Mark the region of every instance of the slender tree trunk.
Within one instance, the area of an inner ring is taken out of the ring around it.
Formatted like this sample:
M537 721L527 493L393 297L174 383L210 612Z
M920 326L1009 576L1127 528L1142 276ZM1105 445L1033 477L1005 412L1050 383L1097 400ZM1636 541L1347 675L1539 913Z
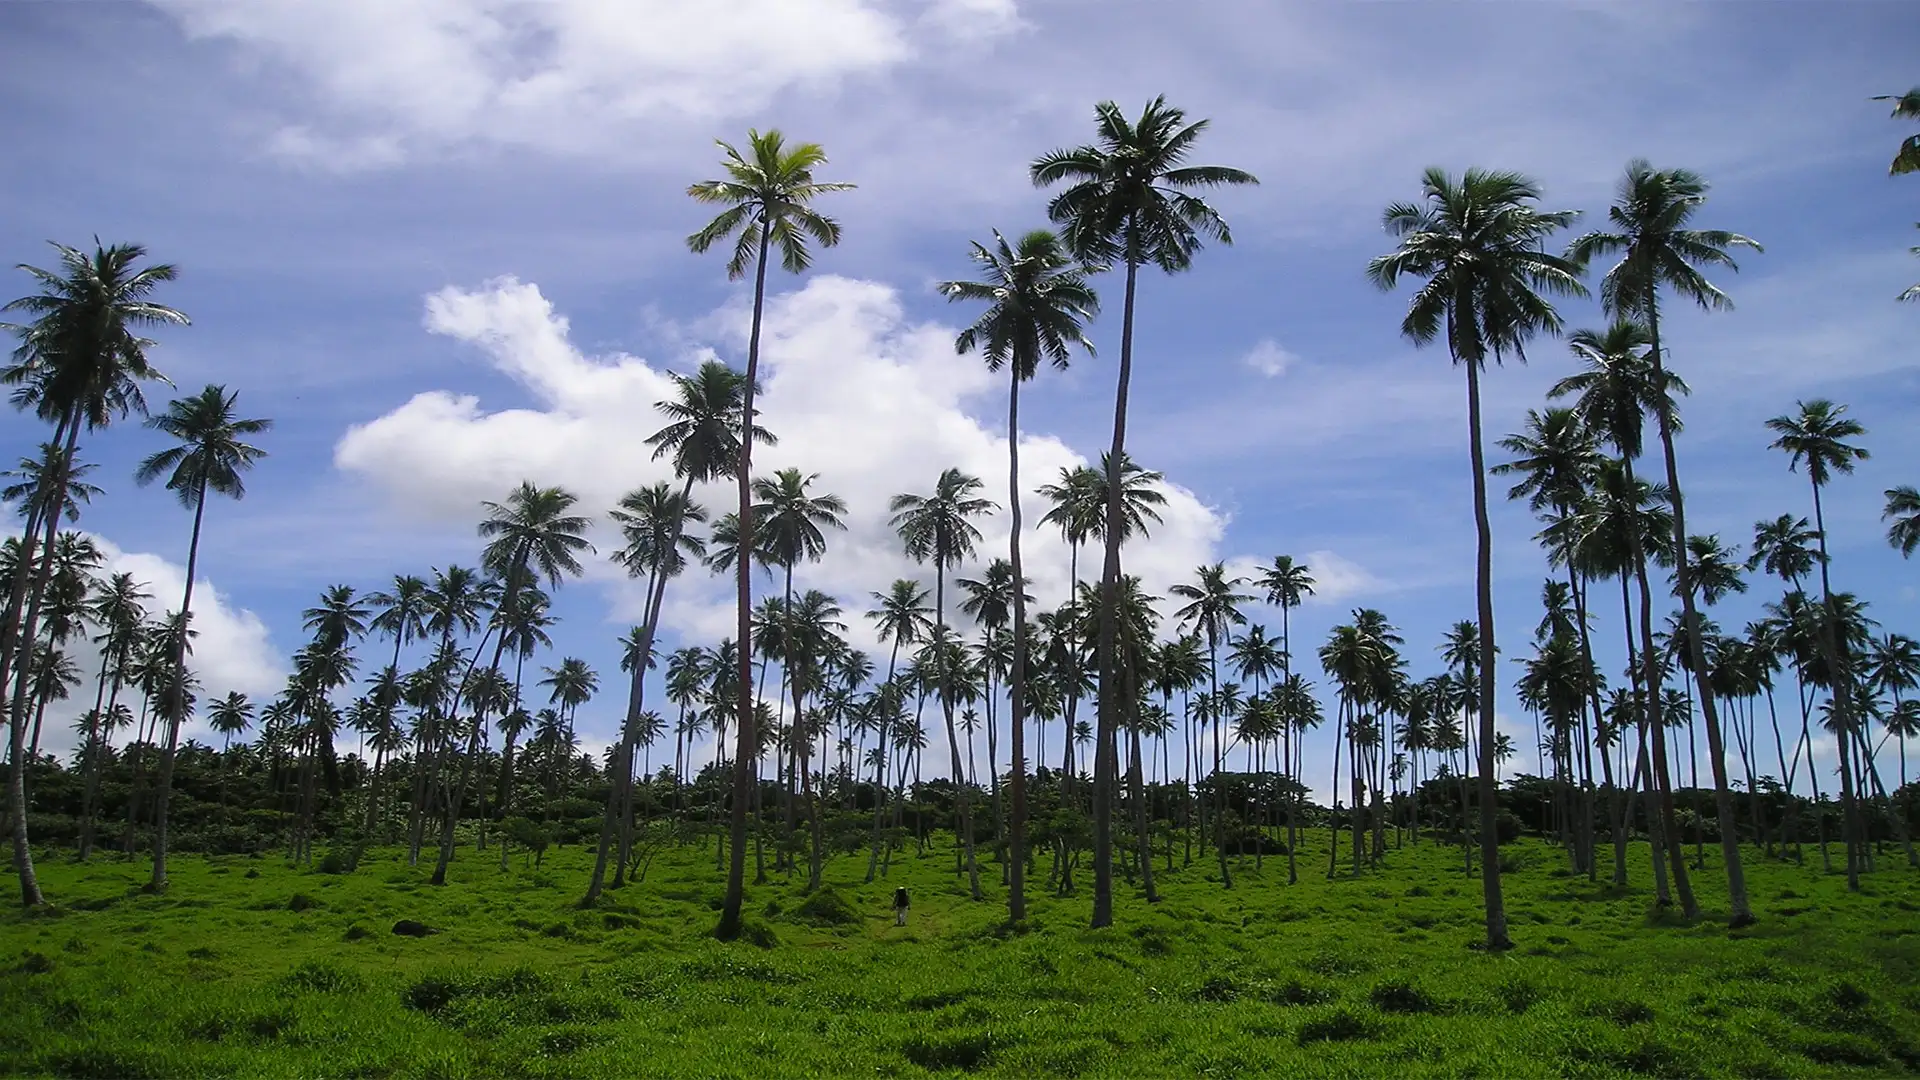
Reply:
M168 833L168 811L180 729L186 715L185 688L185 648L190 626L192 597L207 490L203 480L198 486L180 618L180 631L170 650L170 685L165 689L163 699L166 703L167 739L161 759L156 797L153 865L148 891L163 892L168 884L166 869Z
M1135 222L1127 223L1128 249L1121 345L1108 473L1103 565L1098 624L1097 665L1099 676L1092 824L1094 893L1091 927L1102 928L1112 924L1112 842L1111 829L1114 753L1117 676L1119 661L1116 650L1117 625L1115 607L1120 581L1122 531L1124 526L1122 484L1127 408L1132 365L1133 329L1138 263Z
M1863 842L1857 807L1857 788L1846 743L1854 723L1851 664L1841 660L1838 635L1838 610L1832 595L1820 484L1812 484L1820 557L1820 571L1824 617L1821 633L1821 643L1828 671L1839 751L1843 822L1842 826L1846 860L1847 888L1858 892L1860 852Z
M40 520L29 514L4 622L0 622L0 688L5 686L9 670L18 683L9 712L10 754L8 809L11 818L14 860L25 907L36 907L45 903L32 860L27 819L24 689L30 672L31 646L37 632L37 615L53 566L53 550L61 508L66 504L70 467L80 426L78 417L68 414L56 430L54 442L64 441L64 449L51 478L52 495ZM32 539L34 527L43 525L45 538L36 561ZM21 618L23 599L26 613Z
M950 686L943 685L939 693L949 748L962 837L960 847L963 853L971 897L976 901L983 899L975 855L971 811L971 794L966 779L964 762L960 752L954 717L954 704ZM939 561L945 553L936 551L936 641L945 642L944 603L944 563ZM944 682L950 681L955 673L946 672Z
M1470 437L1475 515L1478 538L1477 571L1477 601L1479 624L1479 707L1480 739L1479 780L1482 877L1488 949L1495 950L1510 948L1501 887L1496 819L1497 781L1494 770L1495 714L1495 665L1492 589L1492 545L1486 493L1479 383L1479 362L1471 358L1467 364Z
M1731 905L1730 926L1736 928L1753 923L1739 847L1733 800L1726 773L1723 737L1714 703L1710 675L1700 635L1701 623L1693 594L1690 559L1686 544L1685 507L1678 474L1671 419L1668 409L1655 409L1663 450L1674 525L1676 583L1681 599L1689 665L1694 677L1707 736L1711 769L1715 784L1715 802ZM1645 301L1656 387L1664 384L1663 358L1660 345L1657 295L1650 283ZM1682 884L1683 900L1690 891Z
M755 412L754 405L764 307L766 269L769 241L768 222L763 212L760 218L760 237L743 404L743 426L737 480L738 557L736 563L738 666L738 723L731 817L731 850L725 899L717 934L722 940L737 937L742 927L748 802L753 789L753 759L758 759L751 673L751 553L753 549L751 490L751 461Z

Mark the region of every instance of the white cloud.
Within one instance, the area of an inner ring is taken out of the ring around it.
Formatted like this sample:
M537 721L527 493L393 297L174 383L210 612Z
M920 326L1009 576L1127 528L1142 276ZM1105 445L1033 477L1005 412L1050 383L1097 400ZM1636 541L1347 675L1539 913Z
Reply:
M1263 338L1241 358L1243 365L1266 377L1276 377L1283 374L1299 360L1298 356L1280 345L1271 338Z
M887 522L886 502L899 492L930 490L940 471L953 466L984 479L986 495L1002 502L1006 473L1005 436L975 419L966 406L976 401L997 406L1001 383L976 360L954 356L952 326L908 323L894 291L882 284L824 275L769 301L764 336L762 422L780 437L779 446L756 451L756 474L791 465L821 476L813 490L839 494L849 503L848 531L831 536L825 561L798 569L796 587L827 590L847 607L849 634L861 647L878 648L864 617L869 595L897 577L932 577L906 560ZM660 425L653 403L669 395L670 383L660 368L624 354L588 358L568 340L568 325L534 285L506 277L472 290L449 287L427 298L427 329L479 346L494 367L514 380L534 399L529 407L486 410L475 396L435 389L345 433L336 447L336 465L373 481L407 514L470 522L480 499L497 499L521 479L565 486L581 496L583 509L598 513L633 487L669 478L669 466L654 460L643 439ZM1225 525L1221 517L1178 484L1168 484L1164 523L1128 549L1127 568L1157 591L1211 558ZM1026 566L1041 604L1059 603L1068 592L1069 556L1055 534L1036 525L1047 506L1033 490L1087 459L1052 436L1030 429L1022 437L1023 512L1031 530ZM694 573L670 588L665 625L698 641L731 635L733 612L728 581ZM744 351L746 312L730 305L703 322L732 357ZM638 612L638 591L601 562L593 573L613 588L616 618L630 619ZM982 560L1006 550L1005 513L982 521ZM699 493L717 513L731 503L730 487ZM1082 559L1082 577L1092 574L1093 561Z
M942 37L976 37L1003 32L1018 23L1012 0L938 0L914 23L877 0L580 0L423 0L397 5L380 0L153 0L193 37L229 41L241 47L243 58L286 73L311 95L325 131L291 123L269 140L274 152L336 169L391 165L410 153L473 144L524 145L553 150L605 150L608 137L639 122L704 122L761 112L795 89L818 88L897 65L915 56L919 25Z
M192 626L196 634L187 666L200 678L199 711L183 728L182 738L194 737L205 743L218 741L205 724L204 704L235 690L258 699L274 695L283 685L287 667L282 655L271 643L266 626L252 610L235 607L232 598L204 577L198 577L194 593ZM91 536L106 558L103 574L130 573L153 597L145 606L150 616L157 618L178 608L185 581L184 567L156 554L125 551L104 536ZM92 706L100 660L96 648L89 641L73 645L84 682L71 698L48 708L41 745L42 751L64 755L80 741L71 728L73 721Z

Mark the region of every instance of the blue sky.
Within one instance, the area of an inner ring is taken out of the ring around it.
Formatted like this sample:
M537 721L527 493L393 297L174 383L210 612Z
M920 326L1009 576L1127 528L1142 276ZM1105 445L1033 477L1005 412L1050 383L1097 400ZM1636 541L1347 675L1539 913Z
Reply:
M301 635L298 612L331 582L373 589L396 574L475 560L477 505L525 477L578 490L593 511L660 473L641 448L664 377L711 353L741 361L744 291L682 242L705 219L683 189L717 172L713 139L769 126L827 145L827 177L861 184L825 205L847 233L806 278L776 277L768 416L784 443L766 462L802 466L853 503L852 529L800 582L833 591L852 610L906 567L884 532L884 500L957 464L1004 486L1003 388L950 349L966 311L947 308L930 284L966 273L965 243L1041 223L1045 199L1024 178L1033 155L1088 138L1093 102L1112 97L1132 112L1157 93L1214 124L1198 156L1256 172L1263 185L1219 196L1237 244L1203 253L1191 274L1142 280L1131 450L1179 486L1167 523L1128 563L1159 586L1212 559L1306 557L1331 587L1293 620L1301 659L1356 605L1381 607L1404 632L1416 674L1437 669L1438 634L1472 610L1472 538L1463 381L1437 350L1415 350L1396 336L1405 298L1372 290L1361 267L1386 247L1379 208L1412 195L1425 165L1511 167L1540 178L1550 205L1600 214L1627 158L1698 169L1716 185L1702 223L1746 232L1767 246L1720 280L1739 306L1730 314L1676 313L1666 331L1674 366L1693 384L1680 451L1692 525L1744 544L1757 517L1810 510L1806 484L1772 451L1760 423L1806 396L1840 399L1868 426L1874 458L1830 493L1836 585L1863 593L1889 630L1920 625L1915 572L1881 540L1879 490L1920 480L1914 307L1892 301L1920 272L1907 250L1920 209L1920 181L1885 176L1901 128L1869 97L1913 86L1911 19L1900 5L1185 4L1016 0L422 3L163 2L0 6L0 256L47 265L46 241L137 240L183 271L168 296L196 325L164 334L154 360L185 390L220 381L277 424L245 502L211 507L203 567L222 605L203 616L199 661L209 687L272 694ZM177 591L188 520L164 495L129 480L155 438L130 423L87 444L109 494L83 520L167 596ZM1102 356L1040 380L1023 409L1033 483L1105 445L1119 325L1109 316L1094 328ZM638 591L603 566L560 592L555 645L615 678L613 637L638 615ZM1522 507L1496 508L1497 625L1507 654L1521 652L1544 566ZM1512 431L1571 362L1558 341L1486 380L1488 436ZM669 635L711 642L728 622L723 582L687 580L669 597ZM1030 544L1043 602L1063 595L1066 553L1048 539ZM621 696L609 691L581 713L590 743L611 733ZM1776 590L1761 582L1715 614L1737 628ZM43 436L27 417L0 418L18 454ZM1569 326L1600 323L1594 304L1569 302ZM1617 638L1617 614L1602 609L1600 639Z

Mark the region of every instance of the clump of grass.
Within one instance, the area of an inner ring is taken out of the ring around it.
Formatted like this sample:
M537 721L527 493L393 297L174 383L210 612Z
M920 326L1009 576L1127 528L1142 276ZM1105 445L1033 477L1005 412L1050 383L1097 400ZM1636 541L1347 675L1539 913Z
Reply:
M22 953L20 959L14 968L18 971L31 975L47 974L52 972L55 966L53 960L44 954L33 950L27 950Z
M1526 1012L1544 996L1541 990L1533 983L1523 978L1516 977L1502 981L1494 986L1494 994L1501 1002L1508 1012L1518 1015Z
M1215 1003L1225 1003L1235 1001L1240 997L1241 989L1237 981L1230 975L1221 974L1210 977L1191 993L1190 997L1196 1001Z
M1369 992L1369 1001L1377 1008L1386 1013L1425 1013L1438 1011L1438 1003L1421 988L1403 979L1395 979L1377 985Z
M901 1052L914 1064L931 1071L980 1069L990 1062L993 1051L992 1033L984 1030L972 1029L911 1036L901 1045Z
M1354 1010L1338 1008L1326 1014L1312 1018L1302 1025L1296 1034L1296 1041L1303 1046L1318 1042L1358 1041L1374 1039L1383 1032L1383 1026L1378 1020Z
M791 917L793 921L821 927L833 927L857 924L861 921L861 915L857 908L841 893L831 885L824 885L809 895L794 911Z
M1276 1004L1288 1006L1309 1006L1329 1003L1337 999L1339 995L1336 989L1330 986L1310 984L1297 980L1291 980L1273 991L1269 996L1269 1000Z
M288 988L298 992L329 993L345 993L356 992L366 987L365 979L358 974L331 962L322 960L310 960L299 965L282 980Z
M287 909L296 913L305 911L319 906L319 901L305 893L296 893L291 896L286 905Z

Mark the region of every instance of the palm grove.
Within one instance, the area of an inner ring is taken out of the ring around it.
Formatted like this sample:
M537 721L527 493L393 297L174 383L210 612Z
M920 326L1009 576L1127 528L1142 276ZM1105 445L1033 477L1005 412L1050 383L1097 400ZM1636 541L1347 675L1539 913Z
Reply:
M643 620L624 638L620 681L552 653L550 594L599 556L575 494L529 481L483 506L478 563L398 576L373 592L332 585L303 616L309 637L275 700L201 699L193 667L193 587L211 495L240 498L270 421L245 418L234 391L213 385L148 416L150 330L188 322L158 296L176 272L133 245L58 250L55 269L22 266L38 290L8 305L19 344L4 378L53 435L14 470L4 496L25 520L6 548L0 674L9 716L9 820L24 903L41 904L33 851L151 848L151 889L166 888L169 843L209 851L271 848L348 866L367 843L399 844L441 884L462 847L534 858L553 841L598 845L586 903L641 876L660 844L708 843L727 885L718 933L740 934L748 870L820 878L827 859L865 854L868 880L950 838L954 871L980 901L984 863L1020 921L1032 875L1064 894L1090 879L1093 926L1111 923L1116 871L1154 901L1153 869L1211 859L1228 889L1238 861L1284 855L1295 882L1302 829L1331 830L1327 875L1363 872L1401 843L1450 842L1483 885L1488 946L1507 946L1498 844L1525 828L1563 845L1574 871L1629 883L1629 839L1647 837L1656 902L1699 911L1689 878L1717 842L1734 925L1752 922L1743 858L1800 858L1807 841L1855 887L1890 841L1914 864L1905 740L1920 732L1920 644L1879 628L1863 599L1832 587L1823 496L1869 453L1844 405L1810 400L1765 424L1781 464L1808 480L1807 503L1755 525L1751 548L1688 530L1677 441L1687 389L1661 333L1672 305L1732 306L1712 278L1754 240L1697 225L1709 189L1696 174L1632 162L1599 229L1576 233L1577 212L1544 210L1537 182L1514 172L1428 170L1415 200L1385 209L1392 249L1364 268L1381 290L1411 290L1401 332L1416 345L1441 345L1464 375L1478 551L1476 608L1437 644L1430 675L1383 612L1360 608L1316 648L1320 687L1291 643L1290 613L1315 591L1312 567L1282 554L1249 579L1215 563L1158 597L1125 571L1124 546L1160 523L1161 476L1129 458L1125 435L1142 269L1176 274L1232 233L1207 196L1255 177L1193 160L1208 125L1157 98L1134 118L1103 102L1092 143L1043 154L1030 167L1052 226L972 245L973 278L938 286L973 315L955 347L1007 379L1005 486L951 468L883 508L905 554L929 573L849 602L806 586L808 571L857 512L800 468L755 474L753 449L778 443L755 408L769 264L798 275L841 235L820 205L854 185L818 179L825 151L764 131L722 148L724 177L688 188L718 215L687 239L692 252L727 251L727 275L754 283L744 371L715 360L676 376L651 445L676 479L635 489L606 511L623 544L609 556L644 587ZM177 604L118 572L75 524L97 489L80 438L136 416L164 438L134 479L163 482L190 515L186 584ZM1087 333L1109 275L1122 289L1112 440L1097 464L1023 478L1019 434L1022 384L1094 354ZM1517 747L1494 723L1497 671L1488 474L1536 513L1550 565L1536 627L1507 639L1516 692L1534 721L1536 771L1499 782ZM1487 464L1480 386L1489 371L1564 333L1574 366ZM696 567L733 577L738 619L730 639L662 651L658 638L669 583ZM1057 609L1034 610L1022 545L1055 538L1069 546L1072 593ZM625 721L601 761L580 752L578 709L619 686ZM70 761L41 753L48 706L90 692ZM1885 492L1889 541L1905 555L1920 545L1920 495L1903 486ZM1711 619L1717 600L1782 585L1766 616L1734 632ZM1304 748L1310 737L1331 741L1330 807L1310 803ZM1554 301L1597 289L1608 326L1567 331ZM1005 507L1012 527L1005 552L984 550L979 522ZM848 644L851 621L865 619L886 651L871 657ZM1600 636L1617 633L1626 663L1611 673L1594 660ZM1278 634L1247 617L1256 601L1280 609ZM180 740L197 714L223 745ZM1049 507L1037 522L1020 513L1028 490ZM89 678L75 658L85 643L101 658ZM1880 768L1891 739L1898 780ZM1893 171L1915 169L1910 140Z

